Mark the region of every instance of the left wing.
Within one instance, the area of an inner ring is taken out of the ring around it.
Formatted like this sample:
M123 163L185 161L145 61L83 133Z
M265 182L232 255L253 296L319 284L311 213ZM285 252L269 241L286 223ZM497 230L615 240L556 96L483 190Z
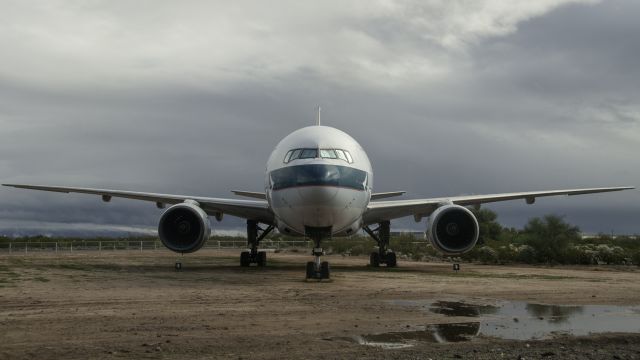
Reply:
M451 203L463 206L478 205L485 203L521 199L525 199L528 204L533 204L536 198L540 197L564 195L577 195L634 189L634 187L608 187L606 188L595 188L541 191L497 194L460 196L426 199L386 201L371 202L368 207L363 217L365 224L370 224L402 217L413 215L418 222L423 217L429 216L436 208L442 205Z
M375 193L371 194L371 200L376 200L384 198L394 197L403 195L407 192L403 191L394 191L396 192L391 192Z
M266 200L266 193L255 192L232 190L231 192L235 194L235 195L247 197L251 198L255 198L263 200Z
M151 193L126 191L103 189L48 186L16 184L2 184L5 186L26 189L66 193L76 193L100 195L103 201L108 202L113 197L132 199L153 202L160 208L164 207L164 204L175 204L183 202L186 200L193 200L199 203L200 207L209 215L219 216L225 214L258 221L268 224L273 224L274 220L274 215L266 201L260 201L229 199L213 198L193 196Z

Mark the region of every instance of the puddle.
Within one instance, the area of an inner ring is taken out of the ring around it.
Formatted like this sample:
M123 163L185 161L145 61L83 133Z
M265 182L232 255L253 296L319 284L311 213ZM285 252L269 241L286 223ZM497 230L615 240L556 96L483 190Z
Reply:
M387 349L409 347L419 342L436 342L441 343L469 341L478 336L484 336L515 340L546 339L560 334L580 336L598 333L615 332L640 333L640 306L633 307L602 305L569 306L540 304L521 302L500 302L494 305L489 305L450 301L412 301L400 300L390 302L399 306L415 308L421 311L442 315L442 323L428 324L418 330L364 335L355 339L359 344L382 347Z

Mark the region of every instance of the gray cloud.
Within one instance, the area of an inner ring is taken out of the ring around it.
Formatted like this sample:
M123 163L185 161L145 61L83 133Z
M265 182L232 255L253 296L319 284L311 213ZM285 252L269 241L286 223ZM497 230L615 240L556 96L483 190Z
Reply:
M376 191L407 190L414 197L615 185L640 185L637 155L640 145L640 106L637 86L640 74L634 62L640 52L636 3L621 1L451 2L325 2L311 6L284 2L277 6L246 2L218 4L207 2L30 2L6 3L0 16L0 127L0 181L72 185L226 197L231 189L262 190L265 160L276 143L289 132L312 123L314 104L322 103L324 123L343 129L359 140L373 161ZM151 205L116 199L106 206L94 197L39 193L0 188L0 219L154 226L161 212ZM610 231L640 232L634 219L640 215L638 191L624 193L544 200L532 207L514 203L493 206L507 225L521 226L528 217L550 212L560 213L589 232ZM242 220L226 218L220 226L228 228L242 227ZM396 223L398 227L424 227L404 219Z

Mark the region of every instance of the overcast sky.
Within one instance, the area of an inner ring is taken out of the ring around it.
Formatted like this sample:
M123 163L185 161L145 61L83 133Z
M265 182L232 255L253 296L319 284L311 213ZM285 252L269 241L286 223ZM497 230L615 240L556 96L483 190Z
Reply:
M0 182L96 187L232 198L231 189L262 191L265 163L276 142L293 130L313 123L315 104L323 105L323 123L346 131L362 144L374 164L375 191L407 190L408 198L586 187L640 185L640 23L640 1L564 1L560 0L486 1L259 1L3 1L0 5ZM0 188L0 233L18 233L40 221L45 229L55 223L154 228L161 213L153 204L117 199L106 205L95 196L55 194ZM520 227L531 217L551 213L562 215L586 232L640 233L640 191L540 199L531 207L520 201L491 206L505 225ZM391 223L394 228L425 228L409 219ZM243 221L227 218L216 228L242 228Z

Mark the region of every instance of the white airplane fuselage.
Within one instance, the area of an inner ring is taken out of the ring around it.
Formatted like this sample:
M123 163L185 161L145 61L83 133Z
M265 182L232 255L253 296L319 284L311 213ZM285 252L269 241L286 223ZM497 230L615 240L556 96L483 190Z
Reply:
M303 235L311 229L324 229L330 231L331 236L346 236L356 233L362 226L362 216L371 198L373 179L371 164L364 150L351 136L335 128L324 126L309 126L293 132L280 141L269 157L266 168L265 191L268 202L275 215L275 223L281 233L293 235Z

